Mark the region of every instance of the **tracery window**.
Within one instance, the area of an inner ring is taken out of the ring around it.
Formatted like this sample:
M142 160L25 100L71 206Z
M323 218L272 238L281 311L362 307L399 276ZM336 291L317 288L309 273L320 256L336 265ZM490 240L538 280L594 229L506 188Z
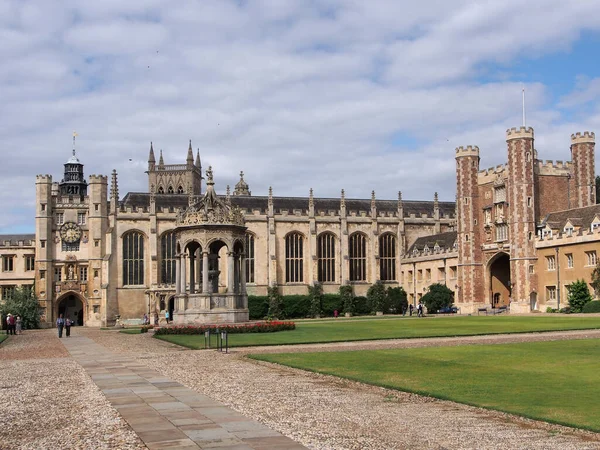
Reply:
M177 191L179 195L180 194L183 194L184 192L184 190L182 186L179 186Z
M255 283L255 250L254 246L255 242L255 236L247 232L246 237L246 283Z
M350 281L366 281L366 236L361 233L355 233L350 236L349 241L349 252L350 274Z
M169 186L168 189L168 194L173 194L174 192L174 190L172 186Z
M123 235L123 285L144 285L144 237L141 232L133 231Z
M161 185L158 189L157 193L160 194L164 194L164 189Z
M380 280L385 281L392 281L396 280L396 237L393 235L388 233L381 236L379 240L379 244Z
M163 284L175 284L176 276L176 237L174 232L168 232L163 234L161 241L161 280Z
M286 236L285 241L286 280L289 283L299 282L303 282L303 237L300 233L294 232Z
M335 282L335 241L336 237L331 233L323 233L318 237L317 244L318 278L318 282Z

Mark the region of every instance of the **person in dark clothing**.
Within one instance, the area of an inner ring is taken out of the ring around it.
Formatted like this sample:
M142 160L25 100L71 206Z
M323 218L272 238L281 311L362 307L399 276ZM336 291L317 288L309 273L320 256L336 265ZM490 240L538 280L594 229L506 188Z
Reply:
M412 316L413 314L413 306L411 303L409 306L409 316Z
M62 314L61 313L57 319L56 324L58 331L58 337L61 338L62 338L63 330L65 323L65 321Z
M70 337L70 333L72 324L72 322L68 317L67 319L66 317L65 322L66 337Z

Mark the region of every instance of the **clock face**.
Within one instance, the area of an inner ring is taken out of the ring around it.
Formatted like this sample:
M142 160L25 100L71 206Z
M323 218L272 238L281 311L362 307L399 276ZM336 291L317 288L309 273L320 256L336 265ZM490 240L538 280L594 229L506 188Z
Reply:
M76 223L72 222L67 222L61 227L60 232L61 237L65 243L74 243L79 241L81 237L81 229Z

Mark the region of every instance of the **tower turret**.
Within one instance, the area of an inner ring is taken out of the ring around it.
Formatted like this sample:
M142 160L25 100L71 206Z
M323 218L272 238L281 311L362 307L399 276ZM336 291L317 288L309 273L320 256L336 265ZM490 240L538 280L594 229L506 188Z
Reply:
M155 170L155 164L156 162L153 147L152 141L151 143L149 152L148 167L148 171L152 171Z
M187 155L186 162L189 168L194 165L194 158L192 146L191 141L190 139Z
M587 132L571 134L571 157L573 165L573 175L575 187L571 196L571 203L572 207L583 207L590 206L596 203L595 186L595 160L594 156L595 146L595 134L592 132Z

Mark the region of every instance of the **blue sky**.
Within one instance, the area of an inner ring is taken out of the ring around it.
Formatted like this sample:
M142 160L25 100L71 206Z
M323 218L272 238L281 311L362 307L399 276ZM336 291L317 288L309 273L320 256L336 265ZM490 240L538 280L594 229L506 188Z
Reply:
M233 1L223 0L181 0L174 4L157 0L62 1L60 5L40 0L0 0L0 131L4 160L0 167L0 233L34 232L35 174L48 173L60 182L64 163L70 155L72 130L78 131L77 151L88 175L118 172L120 193L147 190L146 168L149 143L164 151L166 163L184 163L189 138L200 151L204 168L212 164L218 191L235 184L242 169L254 195L266 195L271 185L275 195L306 196L312 187L316 196L336 197L343 188L349 197L368 198L374 189L378 198L395 199L400 189L405 199L428 200L438 191L442 200L454 200L454 148L463 145L479 145L482 169L505 162L505 129L521 125L521 87L525 86L527 97L527 124L534 127L539 158L569 160L570 134L579 131L600 131L600 79L597 54L600 42L600 1L529 0L525 9L522 1L423 0L414 4L392 0Z

